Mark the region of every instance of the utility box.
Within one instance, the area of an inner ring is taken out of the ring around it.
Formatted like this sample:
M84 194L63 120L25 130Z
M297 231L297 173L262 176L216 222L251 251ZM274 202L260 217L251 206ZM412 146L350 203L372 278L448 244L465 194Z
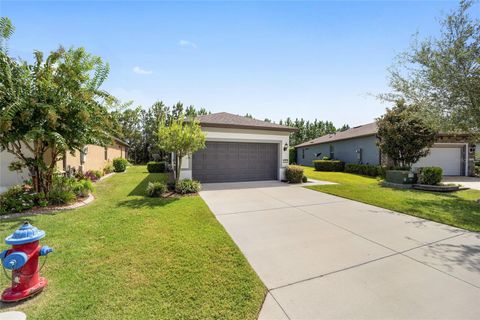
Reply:
M401 184L412 184L416 182L416 177L414 173L410 171L402 170L387 170L386 173L386 181L390 183Z

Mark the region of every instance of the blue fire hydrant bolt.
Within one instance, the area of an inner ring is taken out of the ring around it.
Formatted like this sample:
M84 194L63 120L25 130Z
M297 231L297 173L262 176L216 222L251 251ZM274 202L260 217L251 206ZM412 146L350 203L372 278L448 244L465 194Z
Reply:
M50 253L54 251L53 250L51 247L47 246L42 246L39 253L40 256L45 256Z

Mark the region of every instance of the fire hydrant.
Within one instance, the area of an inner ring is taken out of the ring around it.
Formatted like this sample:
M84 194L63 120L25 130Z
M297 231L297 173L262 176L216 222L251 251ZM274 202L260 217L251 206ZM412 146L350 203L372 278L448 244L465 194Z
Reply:
M4 290L1 297L1 302L13 302L25 299L41 291L47 284L47 280L40 276L39 257L48 255L54 250L47 246L39 246L39 240L45 237L45 231L40 230L26 221L19 229L5 239L5 243L13 247L0 253L0 258L4 269L12 270L12 283L11 287Z

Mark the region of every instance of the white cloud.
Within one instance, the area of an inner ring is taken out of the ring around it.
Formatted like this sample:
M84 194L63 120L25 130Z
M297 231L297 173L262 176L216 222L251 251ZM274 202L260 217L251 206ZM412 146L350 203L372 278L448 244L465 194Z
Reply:
M137 66L136 65L133 69L133 72L137 74L147 75L148 74L152 74L153 72L154 71L142 69L141 67Z
M190 41L184 40L180 40L179 43L180 46L184 47L188 47L197 48L196 44Z

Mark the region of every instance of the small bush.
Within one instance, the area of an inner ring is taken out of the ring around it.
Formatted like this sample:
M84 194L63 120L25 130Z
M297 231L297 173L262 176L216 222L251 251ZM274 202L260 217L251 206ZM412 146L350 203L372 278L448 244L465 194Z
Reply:
M150 197L159 197L164 194L167 190L167 188L166 184L160 181L155 181L153 182L149 182L146 189L147 195Z
M102 171L98 170L89 170L85 172L83 176L84 179L87 179L94 182L100 179L103 175Z
M103 171L104 175L109 174L113 172L114 172L114 167L112 163L109 162L104 166Z
M84 180L80 180L75 182L72 186L72 190L77 197L86 197L90 194L89 193L93 191L93 185L91 181L91 180L86 179Z
M55 175L53 179L53 185L51 190L47 196L49 203L54 205L61 204L67 204L72 202L77 198L73 190L75 185L77 182L74 178L70 178L59 175Z
M201 185L199 181L188 179L184 179L175 184L175 189L176 193L183 194L196 193L200 191L201 187Z
M432 185L436 185L440 183L442 179L443 170L439 167L423 167L420 172L419 179L419 183L421 184Z
M374 177L379 177L377 176L384 177L385 175L385 168L381 166L376 165L356 164L346 164L345 167L345 172L350 173L369 176Z
M314 160L313 163L316 171L324 171L339 172L343 172L345 168L345 162L337 160Z
M480 166L475 166L475 175L478 177L480 177Z
M117 172L123 172L125 171L128 164L128 162L126 159L122 158L115 158L114 160L113 158L113 163L114 171Z
M162 173L167 172L167 163L165 162L160 162L152 161L147 163L147 169L149 173Z
M295 165L289 165L286 169L285 175L286 179L289 183L301 183L304 175L304 171L303 167Z
M30 190L32 189L22 186L18 185L10 188L4 193L0 195L0 214L12 213L24 211L32 208L36 205L37 199L40 200L35 193Z
M302 182L305 183L309 182L308 181L307 175L306 177L305 174L302 178Z
M54 205L63 204L67 204L72 202L77 198L72 190L64 190L60 188L53 188L48 195L48 199L49 203Z

